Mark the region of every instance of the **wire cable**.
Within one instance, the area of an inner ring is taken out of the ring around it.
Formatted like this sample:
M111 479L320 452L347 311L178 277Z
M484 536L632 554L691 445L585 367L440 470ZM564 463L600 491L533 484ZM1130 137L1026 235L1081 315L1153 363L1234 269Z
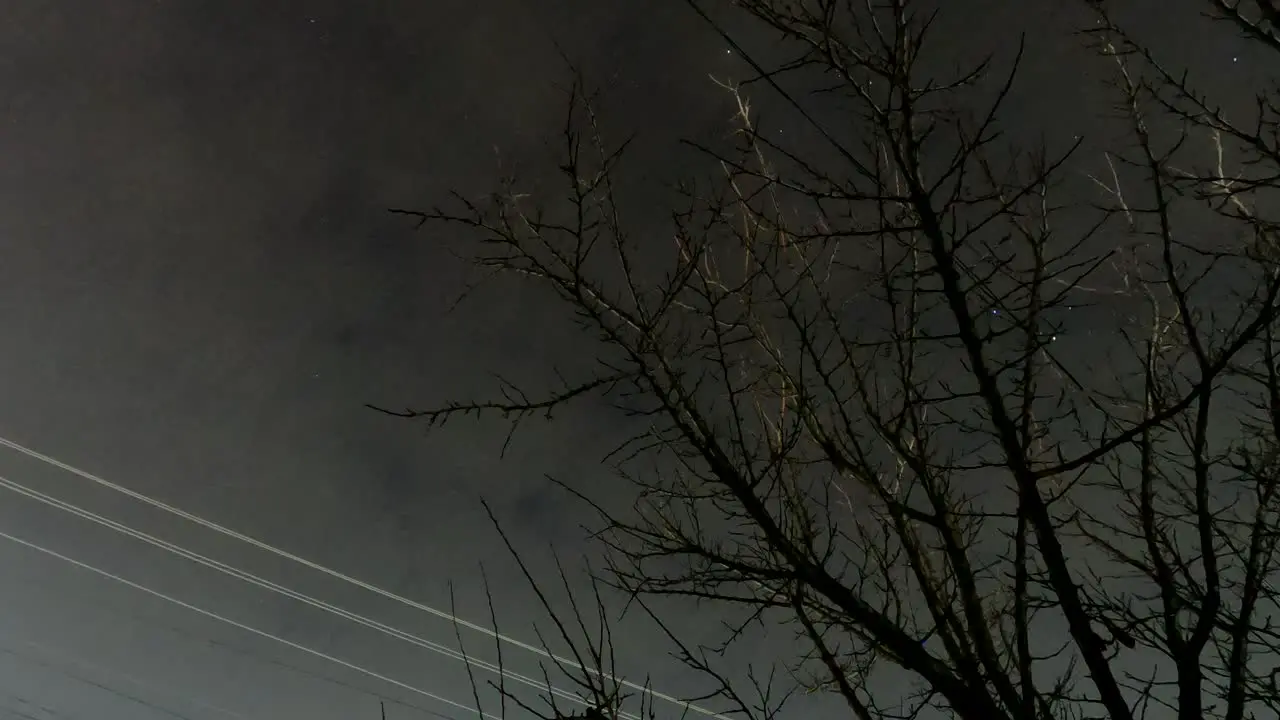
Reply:
M110 669L83 658L78 658L66 651L53 648L43 644L28 640L25 645L50 657L61 657L64 662L88 671L95 672L101 677L113 677L117 680L122 680L138 688L146 689L154 693L165 695L173 695L173 693L157 687L152 683L119 671ZM191 706L211 710L221 715L246 720L250 719L241 713L209 702L199 698L187 696L180 698ZM71 677L77 677L67 673Z
M0 712L4 712L9 716L17 718L21 720L40 720L40 719L23 711L18 710L9 706L0 706Z
M38 710L40 714L51 717L60 718L68 718L65 714L54 710L46 706L34 702L22 696L5 691L0 690L0 694L9 699L14 700L21 704Z
M0 476L0 486L12 491L147 543L240 580L285 596L415 645L463 662L538 690L546 690L556 697L589 708L591 703L587 698L493 663L469 656L448 646L428 640L300 592L128 526ZM642 720L632 713L620 712L619 716L627 720Z
M150 629L161 629L186 640L231 653L263 664L272 665L303 676L347 689L364 695L368 695L386 703L444 720L458 720L453 716L419 705L375 692L352 682L264 655L227 641L205 636L174 624L157 622L153 616L109 606L103 603L97 603L94 610L103 611L134 624L144 625ZM32 582L28 581L23 583L24 588L39 586L50 589L38 581ZM42 706L36 706L45 714L58 715L54 711ZM31 704L19 696L10 696L16 699ZM133 678L123 676L132 682L140 682ZM27 642L31 646L40 647L37 643ZM214 709L230 712L223 709L214 707Z
M726 716L678 698L582 665L574 660L559 656L544 649L458 617L449 613L391 592L276 547L262 541L120 485L0 436L0 445L75 475L83 479L161 510L178 516L193 523L248 544L383 597L434 616L553 661L560 665L591 674L656 699L671 703L692 712L717 720L730 720Z
M320 658L375 679L453 707L479 716L484 720L503 720L498 717L474 707L445 698L345 660L314 649L229 618L158 591L22 538L0 531L0 539L5 539L131 588L191 611L269 640L277 642L315 657Z
M0 653L8 654L12 657L39 665L79 682L104 691L140 706L145 707L178 720L193 720L189 716L93 679L72 672L49 661L18 652L12 648L0 646Z

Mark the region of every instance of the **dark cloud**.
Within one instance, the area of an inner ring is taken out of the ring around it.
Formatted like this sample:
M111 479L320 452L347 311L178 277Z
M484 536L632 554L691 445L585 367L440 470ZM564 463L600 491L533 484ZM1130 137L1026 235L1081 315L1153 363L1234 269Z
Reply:
M207 0L13 0L0 9L0 325L0 433L186 509L442 607L452 579L469 617L480 618L478 562L489 567L507 630L528 637L529 604L475 500L484 494L543 570L547 541L573 552L579 540L573 506L541 479L554 471L575 487L606 487L586 448L601 447L620 433L589 406L546 429L526 431L503 461L497 424L454 427L432 434L362 409L370 401L396 406L464 395L488 387L490 371L537 379L555 362L574 363L556 344L568 332L539 292L513 288L446 314L466 275L446 250L455 235L417 232L384 208L431 204L453 186L468 194L486 190L498 173L495 146L508 163L534 168L563 119L564 69L555 42L612 90L606 101L610 128L643 130L630 172L633 183L691 167L672 141L680 135L720 136L729 109L706 75L735 71L735 59L681 4L624 0L430 0L231 2ZM203 698L253 717L363 717L378 693L427 705L426 700L117 588L24 550L2 546L0 560L10 577L4 596L11 621L0 645L37 640L170 688L169 707L196 719L218 715L181 698ZM292 640L331 649L457 701L468 701L455 662L393 642L136 547L13 497L0 507L0 529L86 557ZM223 556L447 642L450 627L89 491L76 481L0 451L0 471L216 550ZM1052 44L1033 45L1021 114L1028 128L1093 122L1064 34ZM0 683L71 716L108 720L163 716L56 674L32 672L29 687ZM958 52L1000 45L1020 27L1045 35L1048 2L986 2L945 35ZM366 694L192 641L191 634L357 684ZM635 636L628 661L676 685L652 636ZM1197 42L1195 61L1217 68L1220 46ZM636 227L657 233L666 216L637 216ZM147 610L128 623L113 615L112 605ZM662 191L645 189L635 209L654 208Z

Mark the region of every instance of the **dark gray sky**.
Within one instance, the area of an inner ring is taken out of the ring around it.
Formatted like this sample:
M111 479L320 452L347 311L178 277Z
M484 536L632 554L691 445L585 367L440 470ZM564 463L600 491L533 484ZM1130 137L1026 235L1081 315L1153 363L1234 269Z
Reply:
M415 233L384 208L430 204L451 188L481 193L497 175L494 146L506 157L534 164L562 123L564 71L551 43L554 37L599 80L612 80L611 117L617 132L642 130L632 177L659 178L683 167L677 136L716 134L730 114L706 75L738 72L735 57L679 3L626 0L382 0L378 1L10 0L0 8L0 397L0 434L106 478L434 606L446 608L452 579L464 616L481 621L479 563L487 564L506 632L530 638L528 599L474 499L487 496L522 547L580 550L574 513L540 477L552 471L575 483L608 483L587 453L618 432L586 410L527 436L499 461L499 426L460 426L430 435L362 409L363 403L422 404L487 388L489 370L534 378L558 356L554 315L514 289L445 315L446 304L462 285L464 271L429 234ZM379 697L402 700L459 719L466 714L166 604L11 543L0 541L0 706L35 718L374 718ZM169 594L469 705L460 664L253 589L7 492L0 504L0 529ZM1011 109L1030 131L1085 133L1103 109L1073 59L1068 17L1048 0L967 0L943 22L944 46L962 52L1004 44L1018 28L1035 32L1019 95ZM9 451L1 451L0 474L440 642L451 643L451 627L178 522ZM1230 47L1174 35L1176 13L1163 13L1148 30L1195 65L1229 68ZM681 689L651 634L631 634L620 643L624 662L653 674L661 690ZM397 705L388 718L429 717ZM660 234L662 217L636 221Z

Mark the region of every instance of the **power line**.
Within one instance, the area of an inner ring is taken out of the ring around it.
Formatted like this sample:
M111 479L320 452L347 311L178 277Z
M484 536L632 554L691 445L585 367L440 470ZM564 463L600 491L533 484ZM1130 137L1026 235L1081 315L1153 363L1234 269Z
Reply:
M211 530L246 543L291 561L404 605L432 615L494 639L533 653L567 667L588 673L659 700L671 703L715 720L730 720L725 716L675 697L582 665L574 660L559 656L544 649L458 617L452 614L391 592L276 547L262 541L115 483L0 436L0 445L75 475L100 486L122 494Z
M0 706L0 710L10 716L24 720L41 720L34 716L9 706Z
M372 696L387 703L412 710L443 720L457 720L453 716L444 714L438 711L391 697L387 697L351 682L283 661L279 659L265 656L229 642L204 636L172 624L156 622L154 618L148 617L135 613L98 605L98 609L105 610L118 617L122 617L137 623L145 622L152 628L158 627L182 638L227 651L259 662L276 666L304 676L342 687L363 694ZM53 715L57 714L47 708L39 707L43 712ZM10 696L23 702L29 702L18 696Z
M491 672L539 690L546 690L558 698L590 707L589 701L581 696L481 659L471 658L457 650L412 634L297 591L217 560L208 557L30 488L0 475L0 486L17 493L111 529L251 584L291 598L404 641ZM625 720L640 720L639 716L629 713L619 713Z
M29 706L38 710L41 714L57 718L67 718L67 716L50 708L27 699L27 698L8 692L1 691L5 697L16 701L25 706ZM7 704L4 708L12 710Z
M141 706L149 708L178 720L193 720L189 716L185 715L109 685L69 671L50 662L17 652L11 648L0 646L0 652L47 668L80 682L107 692Z
M308 647L191 604L89 564L19 537L0 531L0 539L5 539L62 561L183 608L264 638L275 641L287 646L430 699L479 716L484 720L503 720L492 714L429 692L342 659Z
M101 665L82 658L71 657L68 652L56 650L43 644L28 640L25 644L29 647L42 652L48 656L60 656L66 661L81 668L94 671L103 676L114 677L127 682L137 687L150 689L154 691L158 689L151 683L129 675L125 673L106 668ZM184 697L183 699L190 704L211 710L226 716L248 720L246 716L236 711L225 708L195 697Z
M59 667L47 660L19 652L11 646L0 645L0 652L46 667L75 680L106 691L130 701L156 710L181 720L192 720L185 715L92 679L70 672L64 667ZM390 701L395 704L422 712L442 720L457 720L451 716L417 706L378 696L379 701ZM225 715L248 720L246 715L192 698L185 698L193 704L203 706ZM367 694L372 694L359 687L322 676L282 663L276 664ZM57 712L19 696L6 693L7 696L25 705L29 705L50 716L66 717ZM99 665L82 659L70 658L71 662L82 667L92 668L105 675L113 674ZM27 641L26 645L54 655L52 650L38 643ZM135 685L151 687L146 683L126 675L120 675L121 678ZM14 707L0 706L4 711L19 712Z

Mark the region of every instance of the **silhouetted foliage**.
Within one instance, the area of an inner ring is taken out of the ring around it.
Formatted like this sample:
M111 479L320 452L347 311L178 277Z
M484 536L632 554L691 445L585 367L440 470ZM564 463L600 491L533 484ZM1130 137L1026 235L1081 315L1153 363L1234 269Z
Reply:
M568 487L594 513L609 565L598 578L647 611L654 595L710 601L744 619L713 652L668 633L673 649L729 710L747 718L772 718L789 695L758 703L719 662L749 625L791 641L778 622L790 623L804 647L784 658L802 689L838 695L855 718L957 717L967 720L1172 717L1241 720L1280 713L1276 587L1280 462L1280 371L1274 338L1280 282L1274 200L1280 179L1280 115L1272 88L1258 88L1254 106L1228 112L1215 94L1232 79L1188 77L1135 40L1100 1L1081 36L1114 71L1105 82L1126 139L1096 159L1078 156L1083 139L1056 137L1029 151L1008 140L1004 109L1023 49L1014 38L976 66L927 75L922 60L934 15L903 0L735 0L731 8L773 32L792 60L727 90L739 105L735 148L690 145L724 171L717 179L683 185L684 204L672 211L670 240L642 236L623 219L614 183L624 148L608 145L587 94L576 84L563 135L563 197L531 197L514 178L483 204L458 197L457 208L402 213L475 231L468 253L486 270L520 276L554 294L582 328L582 345L565 350L596 358L595 373L536 392L507 387L495 398L398 413L433 425L464 414L498 413L518 422L587 396L607 398L625 418L645 418L648 427L605 459L635 490L635 511L619 513ZM1267 0L1204 0L1206 31L1226 21L1280 62L1280 12ZM616 717L623 702L610 684L607 653L578 657L594 718ZM795 142L758 125L746 88L779 102L800 118L813 141ZM1092 196L1071 183L1089 168Z

